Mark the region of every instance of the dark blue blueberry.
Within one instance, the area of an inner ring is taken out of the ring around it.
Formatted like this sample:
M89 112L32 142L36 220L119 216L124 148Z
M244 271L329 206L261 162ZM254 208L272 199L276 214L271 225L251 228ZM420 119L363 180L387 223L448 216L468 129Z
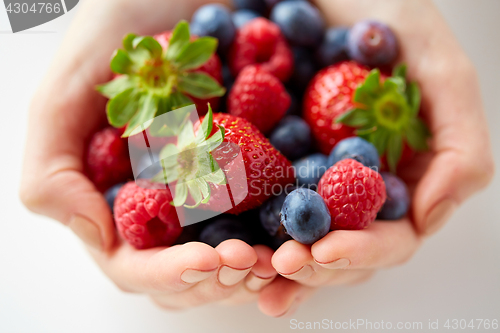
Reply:
M381 174L385 183L386 188L387 198L384 204L378 214L377 218L384 220L396 220L401 218L406 215L409 208L410 202L410 198L408 189L406 185L400 178L395 175L388 172L382 172Z
M353 137L340 140L332 150L328 158L328 165L329 167L341 160L348 158L353 159L361 163L365 166L372 168L378 171L380 167L380 159L377 150L373 144L359 137Z
M349 57L363 64L370 66L379 66L392 63L396 59L397 53L397 40L391 29L386 25L377 21L369 20L358 22L353 26L348 34L347 43L347 48Z
M233 0L233 4L236 10L246 9L251 10L257 12L261 14L264 14L266 10L266 4L264 0Z
M316 51L315 57L321 67L326 67L341 61L348 59L347 52L347 37L349 29L344 27L338 27L336 28L331 28L326 31L325 36L321 44Z
M309 152L312 143L310 127L303 119L297 116L285 116L278 124L270 136L270 143L286 157L291 160L294 160L304 156Z
M199 8L193 15L190 26L193 34L200 36L211 36L217 38L219 42L219 46L223 49L226 49L233 41L236 31L229 9L219 4L208 4Z
M286 187L284 192L277 196L272 197L263 203L259 209L259 216L261 224L270 236L275 236L280 228L280 212L284 202L288 193L292 192L295 188L294 186Z
M119 183L121 184L117 184L107 190L104 194L105 199L113 214L114 210L114 202L117 195L119 191L122 187L125 184L123 183Z
M138 159L136 170L140 173L136 177L136 179L149 179L157 174L162 171L162 167L159 159L159 155L156 153L145 153Z
M301 105L300 101L292 91L288 91L289 94L291 99L291 103L290 106L286 112L286 115L291 115L300 116L302 112L301 111Z
M307 49L299 47L295 47L292 49L294 58L294 70L292 76L288 82L295 90L299 92L303 92L307 86L310 80L312 79L316 72L316 67L312 59L312 55Z
M324 22L320 12L315 6L306 1L283 1L274 6L271 12L270 19L278 25L285 36L291 43L298 46L313 47L318 46L323 37L324 29Z
M299 188L288 195L285 200L281 212L281 223L289 235L297 241L303 244L312 244L326 235L329 231L331 223L331 219L329 210L321 196L311 189Z
M254 11L250 10L242 9L244 10L239 10L233 13L232 15L232 19L235 26L238 29L253 19L261 16L260 14Z
M264 0L269 9L271 9L277 4L283 1L285 0L283 0ZM286 0L287 1L308 1L306 0Z
M227 99L230 92L234 83L234 77L233 77L229 68L227 64L223 64L222 69L223 84L226 89L226 93L222 96L220 103L219 110L219 112L223 113L227 112Z
M216 219L204 228L200 235L199 240L202 242L212 246L212 247L216 247L222 242L229 239L239 239L249 244L253 244L253 239L251 230L240 220L228 217L221 217Z
M315 190L317 189L317 185L319 181L325 172L328 168L328 157L320 153L316 153L303 158L293 163L293 165L295 168L295 173L297 181L299 186L303 186Z

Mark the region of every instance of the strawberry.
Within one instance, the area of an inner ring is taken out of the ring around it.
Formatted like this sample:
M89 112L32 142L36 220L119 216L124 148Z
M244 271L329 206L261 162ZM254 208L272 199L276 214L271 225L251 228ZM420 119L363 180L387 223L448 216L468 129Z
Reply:
M245 67L249 65L256 65L269 72L284 82L292 75L293 69L293 54L278 26L267 19L261 18L257 18L252 20L239 29L234 40L229 53L229 65L233 75L236 76Z
M220 61L215 54L217 47L217 40L212 37L191 38L187 21L181 21L172 32L168 32L155 37L130 34L123 39L123 49L116 50L111 60L110 67L117 76L111 81L98 87L102 94L110 99L107 104L107 110L108 120L111 125L118 128L126 126L123 136L127 137L141 132L149 128L152 135L165 136L172 136L178 134L175 126L166 131L162 131L163 124L157 124L152 120L156 117L196 102L206 104L207 100L224 95L225 89L219 84L222 82ZM200 113L206 110L204 105L200 107Z
M355 62L342 62L337 64L327 67L316 74L309 84L304 96L304 105L303 114L304 118L311 128L313 136L320 151L324 154L328 155L337 142L348 137L354 136L354 130L351 126L335 123L337 117L354 108L352 98L356 88L365 80L369 72L367 68Z
M210 109L202 121L194 125L189 122L184 126L179 136L177 145L168 145L160 152L160 157L165 168L154 180L170 184L176 182L175 188L174 205L184 205L190 208L197 207L218 212L227 212L231 214L237 214L258 207L269 197L283 189L285 185L294 181L294 172L291 163L273 147L264 135L253 125L245 119L222 113L212 114ZM187 206L186 202L195 203Z
M369 226L375 219L378 212L386 200L386 189L382 177L378 172L371 169L352 159L345 159L338 162L326 171L322 177L318 185L318 192L324 199L330 211L332 219L330 228L333 230L352 230L363 229Z
M168 246L172 245L182 232L181 222L183 222L183 207L177 208L171 205L172 195L165 185L158 184L154 184L146 180L142 179L135 182L129 182L121 188L116 197L114 204L114 216L117 228L121 237L138 249L144 249L159 246Z
M338 141L353 135L357 135L374 144L380 156L386 155L389 168L394 173L401 158L405 143L413 150L427 150L427 140L430 135L426 125L418 116L420 105L420 93L418 85L414 82L406 83L406 67L402 65L395 68L392 77L385 78L377 68L369 72L367 68L353 61L336 64L320 71L312 80L305 94L304 101L304 117L309 124L320 149L323 153L328 154Z
M85 169L88 176L98 189L103 192L110 187L116 184L132 178L132 169L129 154L128 146L126 140L121 138L121 130L109 127L94 134L89 143L86 154L85 163Z
M260 67L252 65L244 68L238 76L232 88L228 97L228 110L231 115L244 118L248 120L258 128L262 133L269 133L285 114L291 103L291 99L284 87L278 79Z

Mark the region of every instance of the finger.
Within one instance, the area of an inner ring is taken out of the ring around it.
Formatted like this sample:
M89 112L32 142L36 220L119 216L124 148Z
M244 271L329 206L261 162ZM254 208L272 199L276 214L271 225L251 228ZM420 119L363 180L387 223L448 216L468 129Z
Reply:
M250 245L242 241L234 239L230 239L223 242L216 247L216 250L219 254L221 261L221 265L218 272L217 279L220 284L227 287L233 286L240 282L245 278L256 263L258 259L256 252Z
M182 245L178 245L167 248L155 248L144 250L137 250L125 242L113 252L109 254L96 251L90 251L94 258L102 269L121 290L135 292L157 294L177 293L190 288L197 284L214 276L219 266L219 255L213 248L203 243L195 242L190 242Z
M313 293L314 289L299 284L295 282L282 277L278 276L273 282L261 290L258 302L258 306L261 312L272 317L282 317L290 314L304 301Z
M300 243L294 240L290 240L281 245L273 255L272 260L272 264L276 271L282 276L292 280L304 280L310 278L314 273L314 269L316 265L311 254L311 247Z
M251 291L255 292L260 290L267 285L273 281L277 274L271 262L273 254L273 250L266 246L260 245L255 245L254 249L257 255L257 261L248 275L245 280L245 286Z
M381 221L377 221L371 224L367 229L361 230L334 230L311 246L311 253L314 260L318 265L329 270L348 269L372 269L393 266L407 261L419 247L421 241L416 233L412 224L408 219L387 222Z

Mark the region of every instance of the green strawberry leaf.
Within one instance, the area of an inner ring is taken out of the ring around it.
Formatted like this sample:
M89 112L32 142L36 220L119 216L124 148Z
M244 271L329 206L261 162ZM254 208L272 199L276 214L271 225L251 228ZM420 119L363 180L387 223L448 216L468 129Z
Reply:
M394 67L392 74L393 77L399 77L405 80L406 78L407 67L406 64L402 63Z
M218 168L217 170L211 173L204 176L203 175L203 179L207 181L215 184L224 185L226 184L226 178L224 172L223 173L222 169Z
M188 193L188 189L186 183L182 182L180 183L178 182L175 187L175 195L172 204L173 206L178 207L184 205L185 202L187 198Z
M132 69L133 63L129 56L126 52L121 49L119 49L114 52L112 59L110 63L110 67L113 72L117 74L127 74L131 73Z
M413 82L410 82L408 86L406 92L407 99L410 106L412 116L416 116L419 112L420 108L421 98L420 88L419 88L417 83Z
M189 193L193 199L195 203L194 205L183 205L187 208L193 209L194 208L198 207L201 203L203 199L203 196L200 189L198 184L193 180L186 183L189 191Z
M117 95L122 92L131 88L134 88L136 83L128 76L124 75L120 76L109 82L98 86L96 88L101 94L110 99L114 98Z
M375 146L379 154L379 155L383 155L387 146L388 141L390 136L390 132L386 130L378 130L374 132L369 136L369 141Z
M135 49L140 48L144 49L148 51L152 57L156 59L161 57L163 51L161 45L153 37L149 36L141 36L134 38L134 39L132 43L133 48Z
M207 146L207 151L211 151L217 147L223 142L225 135L225 128L219 125L218 124L219 130L220 131L218 131L204 142Z
M139 133L143 131L149 127L153 121L157 108L157 102L158 100L156 96L150 93L146 95L141 95L139 102L139 109L137 113L130 120L126 129L122 137L126 137L134 135Z
M213 114L212 109L210 103L208 103L208 111L203 120L197 134L197 142L200 143L205 140L210 136L213 126Z
M205 99L224 95L226 89L220 85L217 81L210 76L206 74L199 72L190 72L183 76L179 77L178 82L178 87L180 91L198 98Z
M380 84L380 71L377 69L373 69L369 74L366 79L364 83L357 88L354 94L353 101L360 104L369 105L373 103L377 96L377 95L381 89Z
M366 126L373 123L372 116L370 111L358 108L356 108L343 114L336 119L337 123L341 122L342 123L349 126L354 127Z
M107 114L108 122L113 126L119 128L125 126L133 117L136 113L139 106L139 101L141 94L137 89L133 88L129 88L114 96L107 104Z
M411 120L411 121L408 127L406 128L405 133L406 140L411 148L418 151L424 151L428 149L427 140L430 136L430 132L425 123L419 118L415 118Z
M180 92L175 92L171 94L172 104L172 110L175 109L194 104L194 102L189 97L185 95Z
M404 93L406 89L406 83L404 79L400 77L390 77L385 80L383 86L384 90L395 90L399 92L400 93L404 94Z
M189 44L190 40L189 24L183 20L177 24L174 30L170 39L167 51L165 55L165 58L172 61L176 59L179 55L182 50Z
M397 163L398 163L401 157L402 153L402 136L397 133L393 133L389 138L387 149L387 160L390 171L394 173L396 172Z
M183 70L195 69L199 67L209 60L209 59L216 51L218 42L216 38L210 37L201 37L188 45L180 52L175 61L178 65L179 70Z
M126 51L130 52L134 50L133 42L137 35L132 33L129 33L124 37L122 42L123 46Z
M177 141L177 145L180 151L181 151L192 143L194 142L195 137L193 128L193 124L189 119L186 124L181 130L178 136Z

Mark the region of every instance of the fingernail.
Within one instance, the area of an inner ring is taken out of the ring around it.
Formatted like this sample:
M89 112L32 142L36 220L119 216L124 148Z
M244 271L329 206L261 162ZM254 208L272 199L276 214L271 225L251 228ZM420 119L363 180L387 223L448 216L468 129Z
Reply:
M274 276L269 278L262 278L257 276L253 273L250 273L247 278L245 282L247 288L252 291L258 291L260 290L265 286L272 282L274 278Z
M295 272L290 274L285 274L279 273L283 276L289 279L296 280L300 280L305 279L311 277L314 271L312 267L310 265L306 265L302 267L302 268Z
M350 260L345 258L341 258L334 261L327 263L316 262L321 266L328 269L340 269L345 268L351 264Z
M211 276L215 271L216 270L207 271L203 271L191 269L186 269L181 275L181 280L186 283L196 283L204 280Z
M456 209L458 205L454 201L450 199L444 199L435 205L427 215L425 223L425 230L426 235L430 235L438 231L453 214Z
M222 266L220 270L219 269L218 279L221 284L227 286L232 286L238 283L239 282L250 272L251 268L243 269L241 270L232 268L228 266Z
M101 234L100 230L96 224L90 220L84 217L79 215L75 215L69 222L68 226L82 241L88 245L93 247L99 250L103 250L103 243Z

